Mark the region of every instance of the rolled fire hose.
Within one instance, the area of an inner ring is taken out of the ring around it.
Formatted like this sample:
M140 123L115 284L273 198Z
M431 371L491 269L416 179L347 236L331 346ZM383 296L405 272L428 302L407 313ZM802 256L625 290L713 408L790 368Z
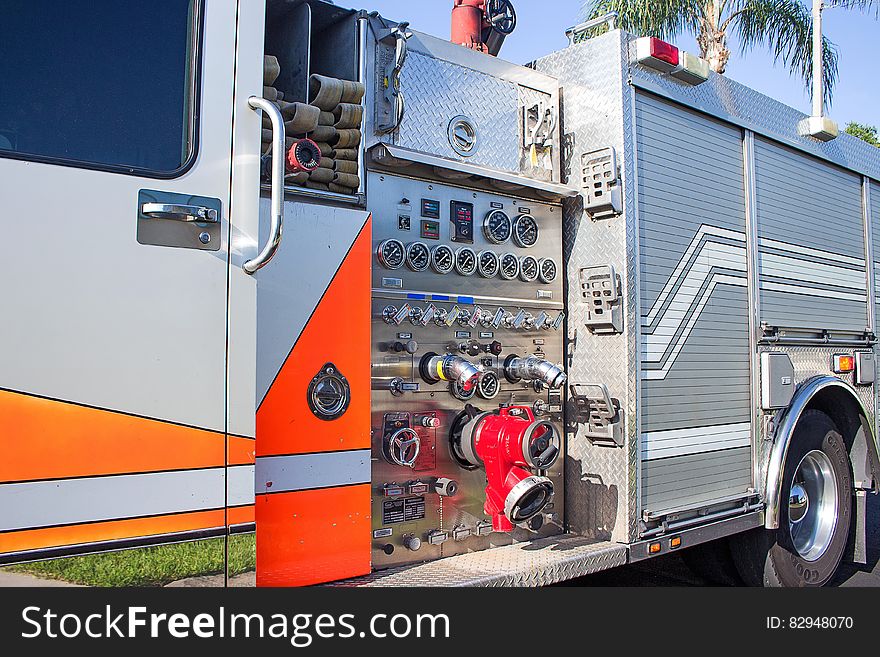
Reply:
M357 146L360 144L361 134L359 129L344 129L340 130L336 130L336 137L335 141L330 141L334 146L341 149L345 149Z
M360 128L363 112L363 106L358 104L342 103L335 108L333 114L335 127L340 129L351 128Z
M344 89L344 81L338 79L316 74L311 74L309 82L310 104L324 111L332 112L341 101L342 96Z
M269 55L264 55L263 82L263 86L272 86L280 73L280 65L278 60L275 56Z

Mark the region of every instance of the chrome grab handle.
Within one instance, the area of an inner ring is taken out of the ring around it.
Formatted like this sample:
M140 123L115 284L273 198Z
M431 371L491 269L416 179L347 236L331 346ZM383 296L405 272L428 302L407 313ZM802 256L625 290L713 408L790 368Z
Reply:
M219 222L217 210L203 206L152 202L150 203L144 203L141 208L141 213L146 216L152 218L164 219L188 222L194 222L215 223Z
M569 28L565 31L565 35L569 40L569 45L573 45L578 36L590 29L607 23L609 31L615 30L616 22L619 16L618 11L611 11L601 16L586 21Z
M246 273L253 274L266 265L274 256L281 242L283 227L284 179L285 171L285 129L282 114L276 105L258 96L250 96L247 103L253 110L261 110L269 117L272 127L271 198L270 233L269 239L257 256L245 262L242 267Z

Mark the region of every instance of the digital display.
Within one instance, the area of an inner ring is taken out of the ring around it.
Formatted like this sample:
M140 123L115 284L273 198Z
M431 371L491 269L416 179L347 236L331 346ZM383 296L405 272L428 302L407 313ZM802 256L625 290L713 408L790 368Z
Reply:
M427 239L438 240L440 237L440 225L439 221L429 220L421 220L421 229L420 234L422 238Z
M436 219L440 219L440 201L428 199L421 199L421 216L427 218Z
M452 201L450 219L453 225L453 230L452 241L468 243L473 243L474 239L474 231L473 227L474 213L474 204L457 201Z

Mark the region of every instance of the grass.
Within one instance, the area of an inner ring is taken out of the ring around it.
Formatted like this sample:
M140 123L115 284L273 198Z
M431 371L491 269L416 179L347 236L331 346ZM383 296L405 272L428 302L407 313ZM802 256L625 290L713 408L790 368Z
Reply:
M100 554L80 556L13 566L5 568L15 572L91 586L115 587L136 586L160 586L188 577L222 573L224 566L223 538L158 546ZM229 536L229 576L255 569L255 537L251 534Z

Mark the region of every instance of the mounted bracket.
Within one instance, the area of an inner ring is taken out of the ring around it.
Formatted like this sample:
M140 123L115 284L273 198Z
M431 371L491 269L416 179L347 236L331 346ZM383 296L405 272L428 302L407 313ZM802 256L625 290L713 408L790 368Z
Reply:
M620 334L623 330L623 316L621 298L621 280L611 265L602 265L591 267L581 268L579 272L579 278L581 290L581 302L588 307L585 324L590 331L595 334Z
M584 425L584 434L593 445L611 447L622 447L624 443L623 427L619 400L611 398L607 386L603 384L570 384L569 389L569 397L566 404L566 424L569 432L576 432L580 425Z
M584 208L593 220L605 219L616 216L622 213L621 188L616 153L612 146L602 149L585 153L581 157L582 179L582 189L584 196Z

